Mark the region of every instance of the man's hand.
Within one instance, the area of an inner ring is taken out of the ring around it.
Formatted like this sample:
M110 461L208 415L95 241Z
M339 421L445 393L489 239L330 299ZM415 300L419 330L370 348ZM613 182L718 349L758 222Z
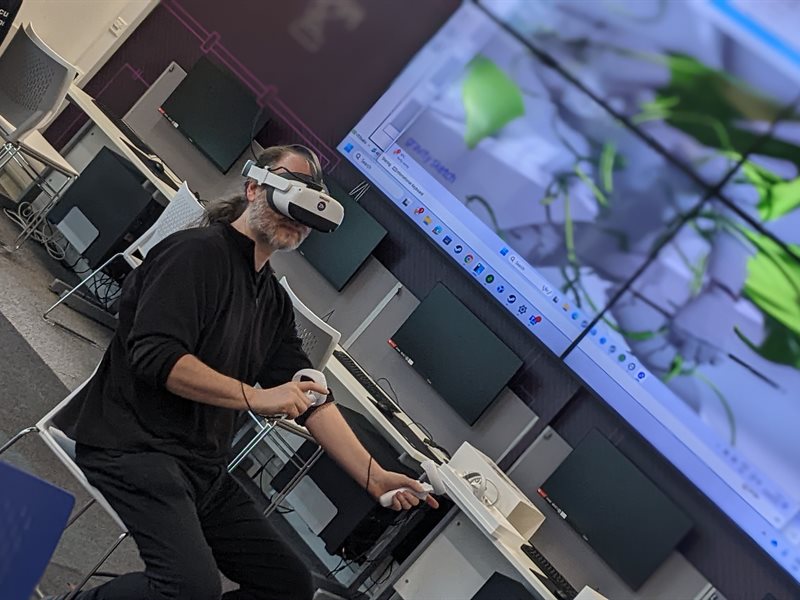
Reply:
M291 382L273 388L263 389L251 389L247 394L248 401L253 411L262 416L271 416L286 415L287 418L294 419L305 412L314 401L305 394L309 391L314 391L324 395L328 395L328 389L312 381Z
M419 481L410 478L402 474L378 468L370 475L369 491L372 496L377 499L385 493L398 488L407 487L422 492L423 490ZM397 511L404 510L408 510L420 503L420 499L408 492L397 492L394 497L392 505L389 507ZM439 508L439 503L432 495L428 494L424 501L433 508Z

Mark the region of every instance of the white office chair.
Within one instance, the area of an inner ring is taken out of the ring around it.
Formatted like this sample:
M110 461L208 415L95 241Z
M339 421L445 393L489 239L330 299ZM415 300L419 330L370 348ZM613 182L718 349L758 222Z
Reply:
M205 215L205 209L189 189L188 184L184 182L154 224L125 250L112 256L74 287L60 297L58 301L44 312L42 316L45 320L68 331L81 338L97 346L97 343L72 329L50 318L50 313L57 307L64 302L80 288L91 281L111 263L119 258L123 258L132 269L139 266L144 258L151 249L170 234L185 229L200 225Z
M64 160L50 160L50 156L35 156L36 151L30 153L38 160L66 175L67 179L57 191L33 167L25 156L26 147L35 146L35 140L26 144L26 138L34 132L41 130L55 117L77 72L76 68L50 48L35 32L30 23L15 31L13 37L0 57L0 137L4 143L0 155L0 169L4 168L12 158L49 198L41 209L24 215L25 225L15 244L15 250L43 223L44 216L76 173ZM24 218L19 210L19 217Z
M0 456L20 440L31 434L36 434L65 466L91 497L90 501L73 514L67 524L65 530L78 520L92 505L96 503L103 508L120 528L121 532L115 541L103 554L90 571L86 573L75 590L69 597L81 589L100 568L107 559L129 534L127 528L118 515L98 490L89 483L84 474L75 462L75 443L53 424L54 418L85 386L94 375L94 371L91 376L81 384L36 424L21 431L0 447Z
M318 316L302 302L292 290L285 276L279 282L289 294L294 310L297 333L302 342L302 347L312 364L313 368L320 370L324 369L340 340L341 334Z
M232 471L269 435L273 441L273 446L279 450L285 459L294 463L298 470L282 490L273 497L265 513L267 515L274 511L296 486L324 452L319 446L306 461L300 461L296 455L296 448L282 436L278 429L291 433L302 440L315 441L306 429L292 422L281 419L266 419L249 411L253 426L258 431L229 464L228 471ZM303 303L291 289L286 278L282 276L280 283L288 293L293 305L297 332L302 343L302 347L315 369L324 370L341 337L340 333L320 318ZM245 426L237 437L240 438L247 434L249 427Z

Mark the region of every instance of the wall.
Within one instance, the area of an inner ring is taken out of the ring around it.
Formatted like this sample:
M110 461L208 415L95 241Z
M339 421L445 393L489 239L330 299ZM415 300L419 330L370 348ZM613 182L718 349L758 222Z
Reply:
M31 22L37 32L55 51L78 68L80 72L79 81L90 79L110 56L121 46L131 33L153 9L158 4L157 0L25 0L17 18L18 23ZM118 18L117 26L112 33L112 26Z
M458 4L455 0L437 2L369 3L365 0L308 0L295 2L228 0L225 15L215 14L216 3L165 0L85 87L118 114L123 116L173 59L188 70L203 52L228 63L277 115L277 126L268 130L264 142L303 141L320 150L329 171L348 188L359 182L362 177L331 150L429 36ZM613 412L581 387L581 383L516 321L502 310L433 245L379 193L370 191L361 204L391 232L375 253L366 274L373 284L387 273L402 283L408 292L387 314L387 320L352 348L371 370L396 369L384 347L385 336L437 282L441 281L526 360L513 382L507 406L523 415L522 402L539 417L504 464L507 468L550 426L570 445L575 445L591 427L599 427L662 488L693 516L697 525L678 551L730 599L761 599L768 590L778 598L797 598L796 586L763 552ZM300 257L286 257L279 269L301 274L298 292L317 311L337 310L330 320L345 332L353 331L357 299L364 306L380 297L379 288L361 289L361 275L340 298L329 292ZM55 142L64 143L81 124L79 115L66 114L47 134ZM446 408L414 404L419 388L411 375L403 384L415 410L437 414L436 422L447 423ZM493 433L479 440L495 449L501 445ZM457 438L465 432L440 430L435 434ZM527 462L521 461L514 473L522 479ZM502 428L502 415L497 415L495 425ZM575 552L589 552L577 544Z
M583 388L580 381L558 360L531 338L527 331L485 293L478 292L478 284L472 277L464 277L458 265L445 256L416 226L378 192L370 190L360 202L391 234L377 249L374 255L414 294L422 298L441 280L479 317L516 351L525 357L525 364L510 385L511 390L530 406L539 418L500 465L507 468L527 450L549 425L574 447L592 427L597 427L694 519L695 528L677 549L691 565L718 588L730 600L761 600L768 591L780 600L800 598L797 584L662 456L602 401ZM342 163L333 174L348 190L363 178L349 163ZM591 555L589 547L576 545L572 549ZM514 478L519 482L525 475L518 467Z
M459 4L459 0L406 0L402 2L370 2L366 0L227 0L222 11L219 2L195 0L163 0L83 89L123 116L142 93L174 59L186 71L204 53L230 68L279 119L274 131L317 148L327 166L333 166L339 160L332 148L383 91L403 65ZM66 109L62 118L50 127L47 138L60 148L84 122L77 110Z

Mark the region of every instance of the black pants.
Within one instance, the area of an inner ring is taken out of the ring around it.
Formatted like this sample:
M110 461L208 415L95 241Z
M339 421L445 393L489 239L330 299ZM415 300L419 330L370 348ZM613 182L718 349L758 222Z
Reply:
M253 500L226 471L224 465L191 464L162 453L122 453L78 446L77 462L91 483L99 489L127 526L137 544L146 568L145 572L126 574L92 590L78 594L78 600L217 600L311 600L313 593L310 572L267 523ZM239 585L240 589L222 595L219 571Z

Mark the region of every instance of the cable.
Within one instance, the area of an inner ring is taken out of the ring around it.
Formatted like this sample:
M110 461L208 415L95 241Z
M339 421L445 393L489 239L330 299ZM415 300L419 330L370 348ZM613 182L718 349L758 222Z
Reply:
M399 408L403 409L399 401L398 396L391 383L386 377L381 377L376 380L376 384L380 386L380 381L385 381L387 384L391 393L393 399Z
M368 494L369 492L369 487L371 471L372 466L374 459L374 458L371 454L370 456L368 466L366 479L365 486L365 490Z
M119 574L106 571L98 571L94 573L92 577L105 578L114 579L121 576Z
M392 574L395 561L391 560L381 573L376 580L371 576L368 578L372 579L372 583L366 587L364 593L369 595L375 587L379 586L386 582Z
M423 425L417 421L411 420L411 423L415 425L420 428L425 435L430 439L433 440L433 437L424 425Z
M335 313L335 309L331 309L327 314L322 317L322 320L327 323L331 316Z
M418 506L406 511L402 511L402 516L396 520L392 524L388 526L381 536L387 536L391 534L397 529L402 528L413 515L415 509L423 509L426 505L421 502ZM373 548L372 545L354 557L348 559L346 567L362 560ZM374 542L375 540L368 538L366 539L362 538L361 542ZM366 561L365 566L373 563L376 559ZM360 540L351 537L352 541L357 542Z
M247 407L249 411L253 414L260 414L255 412L254 412L250 404L246 394L245 392L244 385L243 381L240 380L241 393Z
M256 134L256 130L257 124L259 120L264 112L266 105L261 105L255 116L255 117L252 123L249 147L254 160L257 161L259 157L257 155L254 148L254 139Z
M370 184L367 180L363 180L350 191L348 195L352 197L358 203L363 196L370 188Z
M43 218L40 223L28 234L28 238L43 245L50 256L55 260L62 260L65 256L66 249L58 244L56 240L59 238L63 240L63 236L58 231L53 229L52 225ZM39 218L30 202L20 202L16 209L3 209L4 214L15 224L23 230L29 229L32 221Z
M79 254L72 264L63 264L67 269L74 270L77 266L79 262L83 259L83 256ZM75 274L81 275L84 273L90 272L92 268L85 268L80 271ZM62 263L66 263L66 256L62 259Z
M440 451L450 459L451 457L450 453L436 442L429 430L418 421L411 420L410 422L420 428L427 438L423 442L427 445ZM385 381L389 388L392 398L399 408L402 409L398 396L391 383L386 377L381 377L374 381L377 385L386 391L380 384L381 381Z
M325 576L326 579L331 577L340 571L345 560L343 557L341 557L335 568L330 570Z

